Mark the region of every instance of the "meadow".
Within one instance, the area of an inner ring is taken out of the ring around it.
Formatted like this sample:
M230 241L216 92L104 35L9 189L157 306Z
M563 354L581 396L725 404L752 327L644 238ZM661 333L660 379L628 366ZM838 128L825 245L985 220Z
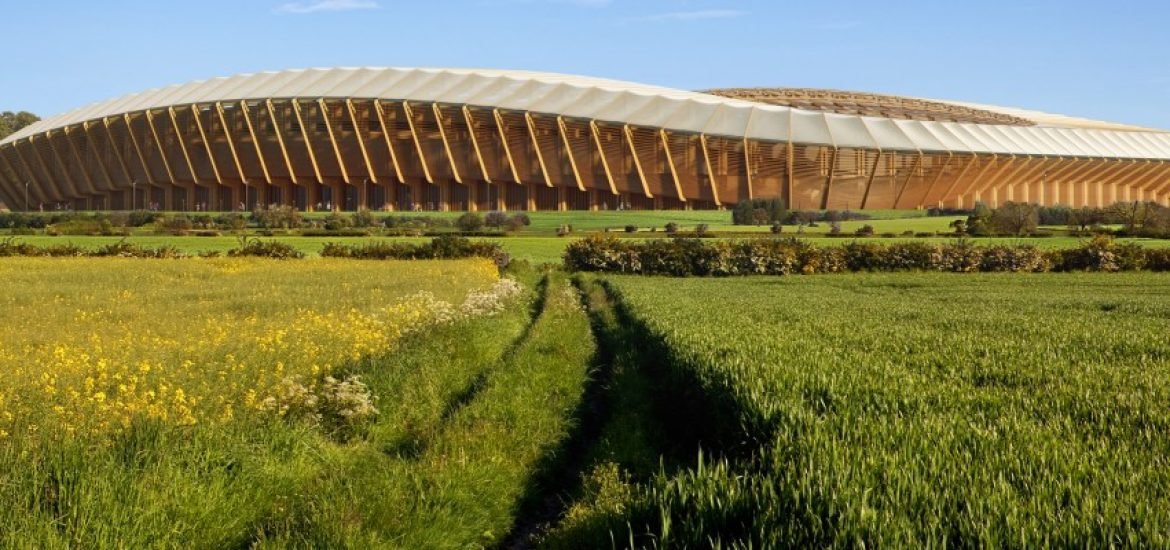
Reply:
M556 265L569 242L604 229L623 239L663 238L662 223L707 223L728 213L542 213L516 235L490 238L519 260L503 272L490 260L382 261L317 257L326 243L427 242L427 237L274 235L310 256L300 261L221 257L177 259L0 257L0 324L0 536L0 547L493 548L891 546L1168 546L1170 399L1170 279L1159 273L956 274L919 272L831 274L806 277L662 278L562 272ZM161 236L143 231L128 237L21 235L12 238L40 246L70 243L92 248L119 242L223 253L242 244L238 236ZM978 238L975 245L1026 243L1045 248L1074 248L1080 237ZM933 227L949 219L889 213L888 227ZM855 239L827 237L816 230L800 237L817 246L840 246ZM949 237L874 238L862 242L953 242ZM768 229L736 227L714 238L747 237ZM614 229L624 221L658 228L655 232ZM1155 248L1170 240L1117 239ZM563 223L575 223L572 236L555 236Z
M584 384L591 339L577 296L564 280L529 271L501 279L496 266L487 260L375 262L318 259L300 262L248 259L141 260L137 259L5 258L0 273L11 287L0 303L0 433L0 546L17 548L116 547L345 547L492 544L508 536L540 461L560 443Z
M842 275L801 278L684 279L614 276L587 281L602 342L614 349L612 410L579 487L566 493L576 500L545 544L554 548L605 545L676 547L1041 546L1166 546L1168 539L1170 474L1165 462L1170 453L1170 344L1165 337L1170 313L1170 278L1153 274L959 275L917 273Z

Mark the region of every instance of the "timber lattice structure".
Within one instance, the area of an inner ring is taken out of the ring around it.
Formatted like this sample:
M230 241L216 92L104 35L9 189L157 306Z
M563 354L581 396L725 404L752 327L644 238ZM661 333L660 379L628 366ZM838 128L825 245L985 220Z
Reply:
M593 78L519 71L341 68L249 74L173 86L102 102L49 118L0 141L0 200L15 210L64 204L80 209L236 210L277 203L309 209L320 205L349 210L361 207L389 210L517 210L717 208L750 198L784 197L793 208L909 208L1017 201L1075 206L1102 205L1121 200L1170 201L1170 134L1161 131L1011 109L868 94L809 90L723 90L727 97Z

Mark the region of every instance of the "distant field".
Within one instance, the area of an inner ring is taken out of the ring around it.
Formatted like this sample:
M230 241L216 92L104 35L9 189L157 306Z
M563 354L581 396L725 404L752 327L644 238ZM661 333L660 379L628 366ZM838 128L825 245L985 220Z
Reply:
M605 545L611 540L676 547L1032 547L1167 546L1170 520L1170 471L1164 463L1170 449L1170 351L1165 331L1170 314L1170 278L1153 274L948 275L911 273L843 275L801 278L684 279L606 276L617 302L616 392L613 419L601 438L581 494L550 541L565 548Z

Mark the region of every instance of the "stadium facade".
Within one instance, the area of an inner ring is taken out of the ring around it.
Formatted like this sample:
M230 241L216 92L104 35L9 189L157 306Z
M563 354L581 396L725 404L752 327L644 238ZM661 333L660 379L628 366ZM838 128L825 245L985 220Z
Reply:
M720 208L749 198L784 197L792 207L845 209L951 207L1010 201L1094 207L1122 200L1170 201L1170 132L1012 109L911 98L804 89L733 89L700 93L578 76L515 71L373 68L337 68L258 73L171 86L94 104L43 120L0 141L0 200L13 208L220 210L250 209L262 204L290 204L303 209L466 210L668 209Z

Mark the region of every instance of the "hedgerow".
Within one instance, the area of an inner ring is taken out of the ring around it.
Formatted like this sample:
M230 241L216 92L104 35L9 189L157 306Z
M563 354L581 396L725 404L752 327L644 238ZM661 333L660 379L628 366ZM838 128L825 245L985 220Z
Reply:
M1045 272L1170 270L1170 251L1148 250L1134 244L1117 243L1107 236L1098 236L1073 249L1045 250L1027 244L1011 245L977 246L966 240L943 244L915 242L883 243L855 241L841 246L819 247L799 239L777 239L729 240L709 242L693 239L633 241L597 234L570 244L562 257L568 270L685 277L693 276L780 275L849 272L939 271L946 272Z

